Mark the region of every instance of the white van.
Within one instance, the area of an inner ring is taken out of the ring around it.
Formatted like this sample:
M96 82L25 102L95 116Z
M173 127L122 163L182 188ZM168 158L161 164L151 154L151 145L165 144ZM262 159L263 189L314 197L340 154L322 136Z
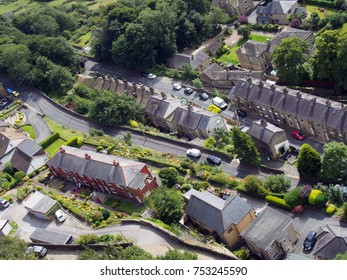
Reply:
M221 109L223 109L227 108L228 105L227 104L222 98L218 97L214 97L212 100L212 103Z

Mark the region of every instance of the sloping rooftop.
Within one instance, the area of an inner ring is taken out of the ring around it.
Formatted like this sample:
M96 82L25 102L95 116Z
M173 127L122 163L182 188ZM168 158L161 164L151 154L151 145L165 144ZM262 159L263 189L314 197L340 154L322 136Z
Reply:
M192 56L188 54L180 53L174 53L172 57L168 59L168 66L174 68L180 68L185 64L191 64Z
M297 2L298 1L270 1L272 2L268 2L266 5L262 6L258 6L257 10L257 14L276 14L283 15L287 13Z
M248 131L248 134L253 137L265 143L269 144L272 140L276 133L284 133L284 130L272 124L267 122L264 120L256 120L258 121L253 121Z
M201 116L202 115L196 112L195 113L195 108L188 109L187 107L178 107L175 111L174 116L172 122L178 125L191 129L196 129L198 126Z
M86 175L90 178L98 178L106 182L124 186L128 186L134 188L142 187L130 184L146 164L119 157L108 155L66 146L63 146L61 150L54 155L46 164L55 168L60 168L67 171L74 172L82 176Z
M275 241L279 241L284 238L285 234L285 230L292 221L292 219L278 211L268 207L266 207L258 216L241 234L242 237L256 245L256 246L265 250Z
M57 202L48 196L45 195L38 191L35 191L35 192L28 196L23 202L24 207L28 208L35 212L44 213L44 214L48 212Z
M246 203L243 199L237 196L230 196L226 201L206 191L204 192L199 192L193 189L185 193L185 197L189 199L186 209L187 214L215 231L221 236L232 224L236 224L240 223L243 219L252 209L252 207Z
M162 97L158 96L151 96L149 99L145 108L145 112L150 114L153 115L164 118L164 119L170 115L177 107L182 106L182 104L180 100L176 98L172 98L162 99Z
M207 60L209 59L209 55L204 52L204 51L201 50L199 51L193 55L191 62L191 65L193 69L197 69L200 66Z
M250 101L253 101L258 104L272 107L274 110L283 111L288 114L292 114L300 118L305 118L308 120L321 125L325 125L331 128L335 128L342 131L347 131L347 108L344 104L316 96L286 88L281 86L276 86L266 82L260 82L259 80L249 79L249 81L242 79L240 79L232 90L229 96L230 98L238 96Z
M65 233L51 231L39 228L38 228L33 231L29 238L34 242L49 244L60 245L64 245L72 242L72 236L68 234L63 234Z
M257 57L258 57L266 51L267 47L267 43L263 42L258 42L251 40L249 40L242 46L238 49L237 48L236 53L244 54L248 56Z
M313 251L313 255L317 257L331 260L335 258L338 253L343 253L347 251L347 228L345 227L331 225L321 226L317 234L318 240L315 247Z
M271 43L269 51L270 53L274 52L275 48L280 45L283 40L287 38L299 38L305 41L311 36L313 35L313 32L305 30L295 29L297 28L286 27L286 28L281 31L281 32L277 34L271 39ZM307 42L310 43L312 42Z

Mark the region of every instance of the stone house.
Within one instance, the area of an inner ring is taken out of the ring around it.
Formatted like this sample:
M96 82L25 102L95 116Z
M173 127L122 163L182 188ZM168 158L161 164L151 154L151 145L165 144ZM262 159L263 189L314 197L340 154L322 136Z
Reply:
M257 217L241 234L251 252L266 260L274 260L283 259L288 252L293 252L298 238L292 223L293 219L272 208L266 207Z
M252 113L276 124L288 126L309 135L314 136L315 140L324 143L331 141L335 141L347 143L347 107L342 103L333 101L309 94L268 83L248 78L247 80L239 80L233 89L229 92L229 97L236 107Z
M211 7L216 7L220 8L225 11L229 14L236 14L240 16L243 15L248 15L254 8L254 4L253 0L213 0L211 5L213 6Z
M66 146L62 146L60 149L46 164L54 177L58 177L72 181L79 185L90 187L99 192L104 193L109 195L113 195L139 203L143 203L144 197L149 195L153 189L157 188L157 183L156 179L151 173L146 164L123 158Z
M225 89L230 90L236 83L240 79L245 78L249 76L253 78L262 80L264 76L264 71L256 71L234 70L226 70L219 66L218 64L214 63L205 68L205 70L198 76L203 84L210 87L214 87L218 89Z
M184 196L185 200L187 201L185 207L185 213L190 221L204 230L216 236L225 243L232 247L241 243L242 239L240 235L256 218L254 209L243 199L236 195L232 195L225 200L207 191L201 192L191 188Z
M206 66L210 64L210 59L209 55L205 52L201 50L200 50L193 54L177 53L176 53L170 58L167 61L168 68L169 67L174 68L182 68L183 65L187 64L191 66L193 70L195 70L199 72L202 72Z
M145 112L150 121L152 125L158 128L164 132L170 132L175 131L175 127L172 123L168 121L178 107L182 106L182 103L180 99L169 97L168 98L166 94L162 93L162 96L154 95L150 97L145 108Z
M286 134L284 130L272 124L267 122L263 119L261 120L253 121L247 133L249 134L255 143L259 151L266 156L272 159L276 159L285 153L289 148L289 142L287 138Z
M304 12L299 7L297 0L293 1L289 1L285 0L282 1L278 0L274 0L263 3L260 3L257 8L257 18L256 20L257 24L276 24L285 25L289 23L288 17L295 14Z
M172 123L179 136L186 137L190 139L199 138L203 139L214 135L215 130L218 128L227 129L224 119L221 115L213 113L205 109L192 106L189 102L187 106L178 107L175 111L173 115L168 118L167 121Z
M39 218L47 220L53 220L55 216L54 215L55 213L60 207L59 203L48 196L38 191L35 191L30 194L24 199L22 203L26 210L30 213Z

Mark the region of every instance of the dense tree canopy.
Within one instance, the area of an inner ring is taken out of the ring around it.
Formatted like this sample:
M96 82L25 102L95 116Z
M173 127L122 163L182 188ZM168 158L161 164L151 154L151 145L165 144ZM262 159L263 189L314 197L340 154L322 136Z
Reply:
M344 143L336 142L329 142L324 145L323 153L322 158L322 179L326 181L334 183L343 182L346 180L347 170L347 147Z
M308 144L304 143L306 144L303 144L300 150L297 160L297 167L299 172L301 176L308 178L316 178L320 175L321 165L321 156L318 152L317 150L316 150Z
M0 259L3 260L23 260L25 259L30 260L37 259L37 257L33 254L25 255L25 251L28 246L28 243L21 239L16 237L8 236L3 236L1 237L0 238Z
M273 61L277 70L277 76L279 79L280 83L288 83L294 85L298 84L301 80L304 74L304 69L303 65L307 60L306 54L308 53L308 44L304 41L296 37L283 39L280 46L276 47L274 52L272 54Z
M182 196L180 192L173 188L172 189L165 187L161 186L156 189L152 192L150 196L146 197L145 203L152 209L153 209L156 214L160 220L167 224L177 223L180 219L183 213L183 200Z
M157 63L165 63L167 58L171 57L173 53L184 48L198 45L205 39L217 34L220 29L218 23L228 21L228 15L219 9L214 9L210 10L210 3L206 0L193 0L185 1L181 0L163 1L146 1L140 0L136 2L127 0L123 0L106 6L102 14L102 19L99 27L103 30L98 34L93 41L93 50L94 54L98 59L103 60L111 58L117 64L127 67L139 67L148 68L153 66Z

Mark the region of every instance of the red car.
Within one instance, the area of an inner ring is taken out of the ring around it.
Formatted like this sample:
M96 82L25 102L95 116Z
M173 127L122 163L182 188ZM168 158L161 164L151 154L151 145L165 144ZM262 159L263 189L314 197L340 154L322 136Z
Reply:
M298 140L303 140L305 139L305 135L298 131L299 130L294 130L291 135L292 137Z

